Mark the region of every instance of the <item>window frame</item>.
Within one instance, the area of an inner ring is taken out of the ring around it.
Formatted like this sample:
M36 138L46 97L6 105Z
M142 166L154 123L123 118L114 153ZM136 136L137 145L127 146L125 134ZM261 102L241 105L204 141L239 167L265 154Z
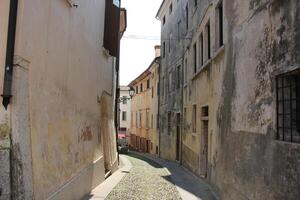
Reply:
M280 74L275 77L276 86L276 140L281 141L293 143L300 143L300 69L297 69L286 73ZM287 120L287 126L285 123ZM294 134L297 133L297 136ZM294 138L297 137L297 139Z

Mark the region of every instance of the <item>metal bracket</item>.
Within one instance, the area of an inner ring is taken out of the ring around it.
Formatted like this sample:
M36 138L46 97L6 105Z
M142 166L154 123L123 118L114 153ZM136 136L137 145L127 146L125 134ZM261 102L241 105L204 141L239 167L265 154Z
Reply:
M74 2L74 0L67 0L67 1L70 6L70 7L74 8L78 8L79 5Z

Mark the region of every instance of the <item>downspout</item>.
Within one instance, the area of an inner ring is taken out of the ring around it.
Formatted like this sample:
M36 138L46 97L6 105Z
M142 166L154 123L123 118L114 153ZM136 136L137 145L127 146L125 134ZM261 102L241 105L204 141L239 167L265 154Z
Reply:
M160 90L161 86L161 59L162 61L161 57L160 60L158 64L159 66L159 86L158 91L159 89L158 102L158 122L156 123L160 123L160 104L161 92L161 88ZM161 157L161 133L160 128L161 130L161 126L160 124L158 129L159 139L159 148L158 155L160 159Z
M2 95L3 99L2 103L6 110L10 102L10 100L12 96L11 92L12 84L13 67L14 61L15 40L16 31L17 17L18 0L10 0L9 20L8 25L7 45L6 52L6 58L4 70L5 70L4 76L3 91Z
M115 120L116 138L116 147L118 163L119 165L119 154L118 143L118 139L119 121L119 99L120 95L119 82L119 77L120 59L120 46L121 34L119 30L118 32L118 54L116 60L116 90L115 107ZM120 28L120 24L121 6L121 0L120 0L119 9L119 26Z

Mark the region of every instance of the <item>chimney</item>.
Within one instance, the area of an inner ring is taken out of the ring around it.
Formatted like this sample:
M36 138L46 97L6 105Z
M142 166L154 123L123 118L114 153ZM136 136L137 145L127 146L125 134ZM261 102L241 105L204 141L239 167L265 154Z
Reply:
M160 45L157 45L153 48L155 48L155 58L160 57Z

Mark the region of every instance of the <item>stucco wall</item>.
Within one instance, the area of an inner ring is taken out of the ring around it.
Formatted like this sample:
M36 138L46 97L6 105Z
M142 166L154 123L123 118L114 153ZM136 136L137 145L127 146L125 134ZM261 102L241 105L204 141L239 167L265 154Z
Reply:
M10 187L11 182L10 181L10 134L11 130L10 117L10 106L7 111L1 104L0 109L0 166L0 200L9 199L11 190ZM0 90L2 95L2 91L4 76L5 65L6 55L6 47L8 23L9 5L9 0L2 0L0 3Z
M275 78L278 73L291 70L299 67L299 37L299 1L252 1L243 3L238 1L226 1L225 10L225 15L228 20L228 45L226 49L226 62L222 93L222 99L217 111L219 132L220 139L218 143L218 155L216 167L216 183L223 191L223 199L299 199L299 175L299 154L300 148L298 144L286 143L275 140L276 130L276 109Z
M215 21L216 17L215 8L220 1L210 0L198 1L198 7L193 9L194 1L188 1L181 1L182 5L178 11L173 0L173 15L167 17L166 23L162 28L162 38L168 38L168 33L176 34L178 32L171 27L177 27L176 21L180 17L185 26L184 8L189 2L189 27L187 35L184 56L188 59L187 81L183 90L183 104L187 111L183 130L182 159L183 165L196 174L200 176L201 154L201 135L203 131L201 120L201 106L209 106L208 143L208 176L206 180L220 192L221 199L235 200L248 199L299 199L299 156L300 144L276 141L276 103L275 80L276 75L299 68L299 23L299 2L295 0L284 1L276 0L258 0L239 1L223 0L224 10L224 47L218 49L216 43ZM203 68L193 75L193 56L192 46L198 39L199 33L204 31L204 27L209 19L211 27L211 49L212 57L211 61L205 63ZM161 146L166 148L161 151L163 157L172 159L174 148L174 140L172 134L171 137L162 137ZM168 66L168 62L176 63L178 57L171 55L180 55L181 50L174 47L162 62L162 75L172 69L163 69ZM192 133L192 105L197 105L197 124L196 133ZM175 104L169 101L160 105L162 112L167 111L166 106ZM178 41L171 45L178 47L182 43ZM166 118L162 116L161 123L167 124ZM186 31L184 25L180 32ZM168 13L167 9L162 12Z
M120 127L124 127L127 128L127 131L130 127L131 123L131 99L127 99L127 103L125 104L122 103L124 102L120 102ZM121 86L120 89L120 97L124 97L130 98L129 91L130 88L125 86ZM122 112L126 112L126 119L124 122L122 119Z
M160 124L160 138L162 142L160 146L160 156L165 159L174 160L176 159L176 114L178 113L182 116L182 85L177 89L177 68L181 65L181 76L183 72L184 55L187 45L188 40L183 39L186 37L189 38L189 34L186 36L187 31L185 29L185 6L187 2L186 0L181 1L167 1L166 6L162 11L166 17L166 21L164 25L162 23L161 34L161 56L160 83L160 98L159 102ZM171 113L171 129L170 134L168 134L168 113ZM169 15L169 4L172 2L173 11ZM163 44L165 41L165 57L164 55ZM172 80L168 81L171 73ZM179 78L182 82L182 76Z
M150 107L151 97L151 90L149 87L147 90L147 80L150 79L150 75L147 71L148 75L144 77L139 80L134 84L131 86L134 88L138 87L138 93L136 92L131 101L131 111L133 114L132 122L130 130L130 134L133 134L142 138L149 140L150 119L150 112L149 113L149 126L146 126L146 110L150 111ZM141 83L143 86L143 91L142 93L140 89ZM142 116L140 122L140 112ZM144 148L147 148L144 144Z
M102 181L104 177L104 165L102 161L97 167L94 161L102 159L103 155L102 138L100 132L104 127L100 126L100 117L101 108L99 103L104 90L110 94L109 101L113 103L113 76L114 70L112 58L107 56L102 49L104 23L105 1L89 1L77 0L78 8L71 8L67 1L53 0L44 1L28 0L19 2L18 20L15 55L27 64L23 66L23 62L19 63L20 71L26 69L27 73L19 73L19 79L24 80L26 84L21 87L15 87L14 92L18 93L22 90L29 90L25 97L13 100L13 116L19 118L18 106L22 104L28 108L23 115L24 119L15 121L15 127L28 127L28 131L16 129L13 133L15 137L14 144L18 146L18 136L25 131L31 145L32 165L33 192L35 199L46 199L67 183L84 172L87 167L95 165L95 169L101 170L97 174L90 172L90 177L82 180L86 187L92 189L95 185L95 180ZM88 189L78 191L72 198L80 198ZM114 129L108 128L106 134L114 134ZM109 104L109 110L113 112L113 104ZM112 159L116 158L115 153L111 152ZM109 123L113 120L113 115L110 115ZM25 169L21 169L24 174L29 173ZM81 186L74 184L73 189ZM20 155L23 152L21 148Z

